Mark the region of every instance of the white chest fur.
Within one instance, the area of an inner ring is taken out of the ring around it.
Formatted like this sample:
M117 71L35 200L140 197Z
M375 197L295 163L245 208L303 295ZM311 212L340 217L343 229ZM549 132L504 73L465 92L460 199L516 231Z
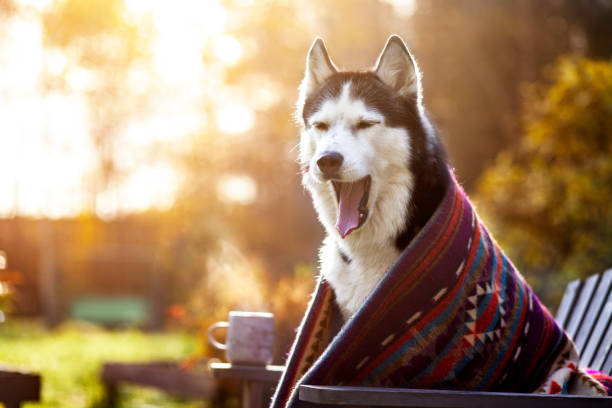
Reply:
M378 246L363 247L356 251L350 253L344 248L343 252L350 257L349 263L342 259L339 250L340 242L331 237L326 237L320 252L321 268L322 275L331 285L334 290L337 302L346 321L361 307L369 295L396 260L400 253L394 246L389 244Z

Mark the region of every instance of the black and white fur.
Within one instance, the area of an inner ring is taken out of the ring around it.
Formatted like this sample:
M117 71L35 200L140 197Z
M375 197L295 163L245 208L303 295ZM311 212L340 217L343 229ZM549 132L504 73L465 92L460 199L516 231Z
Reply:
M301 126L300 157L303 173L303 184L311 194L315 208L327 234L320 252L320 266L322 275L332 286L344 318L349 319L361 306L370 293L415 235L426 223L442 199L450 179L445 151L426 116L422 104L421 80L417 64L400 37L391 35L374 69L361 72L339 71L329 57L323 41L316 38L309 52L297 108ZM367 207L365 222L343 238L335 226L338 215L338 198L331 181L352 182L371 176ZM330 152L343 156L341 167L331 176L323 173L319 165L321 157Z

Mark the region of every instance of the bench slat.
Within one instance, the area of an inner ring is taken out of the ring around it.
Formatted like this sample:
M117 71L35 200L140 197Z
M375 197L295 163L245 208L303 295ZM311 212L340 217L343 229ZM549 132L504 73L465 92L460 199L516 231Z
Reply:
M585 366L591 367L596 369L600 369L594 365L594 360L600 356L601 345L604 344L603 339L608 328L612 314L612 297L609 293L604 304L598 320L589 339L585 350L582 356L581 363Z
M603 371L605 370L604 365L607 359L608 354L609 354L612 347L612 324L608 324L605 334L601 340L601 343L596 353L593 363L589 366L597 370ZM607 303L612 304L612 299Z
M586 356L583 356L587 345L592 336L595 327L600 318L603 307L610 294L612 287L612 268L601 274L601 278L598 283L597 288L588 307L581 326L575 338L575 343L582 360L585 357L592 359L592 355ZM590 278L596 277L595 275Z
M558 408L599 407L610 406L610 400L604 397L567 396L538 394L527 394L488 392L429 390L398 388L322 386L310 385L300 385L299 390L299 399L306 402L328 406L343 406L406 407L415 407L476 408L480 407L511 408Z
M593 295L596 290L600 275L593 275L584 281L581 290L571 314L568 318L568 322L566 326L566 331L572 339L576 339L578 333L583 323L586 312L591 306Z
M612 351L608 349L608 353L603 365L600 371L604 372L610 375L612 375Z
M566 321L571 314L574 305L582 284L581 280L576 280L569 283L564 294L555 318L558 323L564 328L567 327Z

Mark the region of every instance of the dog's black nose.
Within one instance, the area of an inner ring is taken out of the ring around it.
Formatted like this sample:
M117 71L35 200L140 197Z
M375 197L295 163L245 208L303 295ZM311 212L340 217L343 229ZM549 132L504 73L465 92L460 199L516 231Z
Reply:
M329 151L322 154L317 161L317 165L325 177L333 177L337 173L341 166L343 162L343 157L339 152Z

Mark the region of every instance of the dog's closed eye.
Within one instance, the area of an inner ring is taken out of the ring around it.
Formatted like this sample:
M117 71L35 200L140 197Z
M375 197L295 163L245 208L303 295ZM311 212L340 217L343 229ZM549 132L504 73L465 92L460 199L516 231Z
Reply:
M380 123L379 121L369 120L360 120L355 126L357 130L362 130L367 129L375 125Z
M318 130L323 131L327 131L329 128L329 124L325 122L315 122L311 125L314 127Z

